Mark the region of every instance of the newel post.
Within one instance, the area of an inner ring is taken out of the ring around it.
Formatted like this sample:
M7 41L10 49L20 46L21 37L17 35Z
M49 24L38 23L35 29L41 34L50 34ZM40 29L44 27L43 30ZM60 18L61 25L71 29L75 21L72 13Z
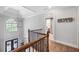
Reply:
M49 37L50 29L48 29L47 34L47 52L49 52Z
M30 41L30 29L28 29L28 44ZM29 51L30 53L30 49L29 47Z
M28 42L30 42L30 29L28 29Z

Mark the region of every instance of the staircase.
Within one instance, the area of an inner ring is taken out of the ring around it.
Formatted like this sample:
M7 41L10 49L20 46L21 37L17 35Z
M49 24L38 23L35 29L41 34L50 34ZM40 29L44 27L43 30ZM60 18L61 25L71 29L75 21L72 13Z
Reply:
M20 47L13 50L11 51L14 52L26 52L27 49L28 51L29 52L49 52L49 31L47 31L47 34L43 33L41 33L38 31L42 29L38 29L36 30L28 30L28 43L27 43Z

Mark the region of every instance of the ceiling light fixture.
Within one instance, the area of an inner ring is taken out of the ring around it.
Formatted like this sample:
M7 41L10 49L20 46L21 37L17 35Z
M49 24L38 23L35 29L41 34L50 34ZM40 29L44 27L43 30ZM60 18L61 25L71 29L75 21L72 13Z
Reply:
M53 6L48 6L49 9L53 8L51 7Z

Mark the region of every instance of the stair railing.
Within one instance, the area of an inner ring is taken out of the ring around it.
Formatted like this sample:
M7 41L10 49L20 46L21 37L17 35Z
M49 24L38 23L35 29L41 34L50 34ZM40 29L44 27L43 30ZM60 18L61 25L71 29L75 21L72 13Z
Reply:
M11 51L14 52L26 52L27 49L27 52L49 52L49 31L47 31L47 34L37 32L36 33L34 29L34 31L30 30L28 30L28 43L27 43L20 47L13 50ZM32 40L31 41L31 36L33 35L36 34L37 36L41 35L43 36L40 36L40 38L37 37L36 39ZM31 35L32 32L34 34ZM37 30L36 29L36 31L37 31Z

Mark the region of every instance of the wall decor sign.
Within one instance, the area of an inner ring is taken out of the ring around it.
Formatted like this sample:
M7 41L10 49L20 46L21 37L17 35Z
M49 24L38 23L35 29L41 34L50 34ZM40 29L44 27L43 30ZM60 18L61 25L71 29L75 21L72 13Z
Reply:
M56 21L59 23L66 22L69 23L67 22L72 22L74 19L71 17L67 18L61 18Z

